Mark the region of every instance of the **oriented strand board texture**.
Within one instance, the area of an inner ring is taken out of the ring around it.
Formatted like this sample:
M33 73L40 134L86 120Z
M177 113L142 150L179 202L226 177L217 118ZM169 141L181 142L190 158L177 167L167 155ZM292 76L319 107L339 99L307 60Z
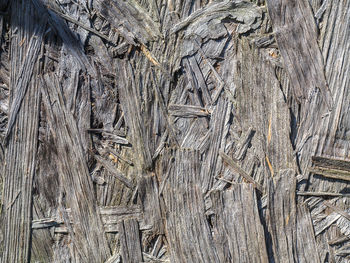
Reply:
M350 124L349 120L350 96L350 0L87 0L0 0L0 165L1 203L0 262L111 263L168 262L329 262L344 263L350 261Z

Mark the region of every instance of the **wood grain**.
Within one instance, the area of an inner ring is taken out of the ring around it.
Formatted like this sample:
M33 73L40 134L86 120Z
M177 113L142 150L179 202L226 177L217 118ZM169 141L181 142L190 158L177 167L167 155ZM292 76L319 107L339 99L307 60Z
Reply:
M350 1L220 0L100 0L96 1L46 0L0 0L0 161L1 215L0 252L1 262L320 262L345 263L349 261L349 167L349 43Z

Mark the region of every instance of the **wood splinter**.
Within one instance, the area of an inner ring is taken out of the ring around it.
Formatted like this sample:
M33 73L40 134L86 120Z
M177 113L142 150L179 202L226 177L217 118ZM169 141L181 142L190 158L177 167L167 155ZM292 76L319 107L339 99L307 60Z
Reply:
M350 161L339 159L324 157L317 156L313 156L312 159L312 165L314 165L307 170L313 174L317 174L327 178L330 178L339 180L350 181Z
M250 183L252 183L254 187L262 193L263 193L263 187L257 182L248 174L240 167L235 163L235 161L222 151L219 152L219 153L225 163L227 164L236 172Z

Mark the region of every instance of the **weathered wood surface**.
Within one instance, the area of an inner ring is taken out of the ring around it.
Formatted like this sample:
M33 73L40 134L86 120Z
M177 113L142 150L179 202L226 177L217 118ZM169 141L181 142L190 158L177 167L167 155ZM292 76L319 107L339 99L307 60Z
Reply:
M148 0L98 0L94 1L46 0L0 0L0 137L1 209L0 262L289 262L348 262L350 258L349 182L350 178L349 132L350 40L350 1L312 0L289 1L283 0Z
M49 116L48 122L52 131L55 147L57 147L57 158L61 159L58 163L58 172L62 175L61 182L66 198L66 205L71 208L72 217L74 218L75 224L68 228L77 247L78 253L82 261L93 261L97 262L105 260L110 254L101 220L96 211L96 200L93 192L93 188L84 154L79 131L76 123L71 112L67 110L58 80L55 76L45 75L41 83L43 91L43 96L44 106ZM70 226L69 220L65 225ZM89 240L88 244L83 240Z
M126 219L128 220L123 220L119 225L119 231L121 247L121 253L123 262L142 262L142 256L140 240L138 222L134 219Z
M210 231L209 223L206 219L204 201L201 188L199 151L178 150L173 153L175 160L171 165L163 193L165 204L165 210L166 216L165 221L169 246L171 253L171 262L220 262L214 245L214 241Z
M293 262L298 261L297 255L295 255L296 247L297 243L295 241L297 237L296 207L296 200L295 196L296 184L295 172L292 170L283 170L278 174L276 174L274 178L269 182L268 189L268 201L266 214L268 230L271 236L272 251L275 262Z
M297 100L307 99L315 89L319 89L322 95L323 100L327 103L327 106L331 108L333 103L324 72L323 60L319 46L317 42L317 28L315 19L310 4L307 0L294 1L266 0L269 14L277 43L282 56L284 65L286 70L290 76L293 91Z
M246 184L236 184L231 189L224 192L221 191L212 192L211 196L213 204L213 209L215 214L214 227L214 238L219 257L221 262L268 262L268 255L265 242L265 236L263 227L260 221L256 195L252 185Z
M9 110L8 123L5 140L4 141L7 145L2 163L2 176L3 184L2 207L3 219L2 217L3 233L3 245L2 262L28 262L31 248L30 239L31 241L31 224L33 183L33 179L35 171L36 153L38 142L37 133L38 135L40 94L38 80L31 76L39 73L36 67L42 43L42 35L45 28L45 21L39 19L35 13L33 5L29 2L13 1L12 5L11 16L14 17L11 31L17 28L17 32L11 36L13 37L9 48L11 53L10 62L10 74L11 92L10 96L11 106ZM30 19L37 19L38 23L34 24L27 24L25 20ZM27 39L25 44L22 39Z

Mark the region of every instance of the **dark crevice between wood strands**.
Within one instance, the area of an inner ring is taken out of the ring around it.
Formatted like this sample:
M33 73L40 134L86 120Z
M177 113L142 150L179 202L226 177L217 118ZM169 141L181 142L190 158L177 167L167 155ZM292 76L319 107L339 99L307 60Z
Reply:
M10 1L8 0L1 0L0 3L0 10L1 12L5 12L6 11Z

